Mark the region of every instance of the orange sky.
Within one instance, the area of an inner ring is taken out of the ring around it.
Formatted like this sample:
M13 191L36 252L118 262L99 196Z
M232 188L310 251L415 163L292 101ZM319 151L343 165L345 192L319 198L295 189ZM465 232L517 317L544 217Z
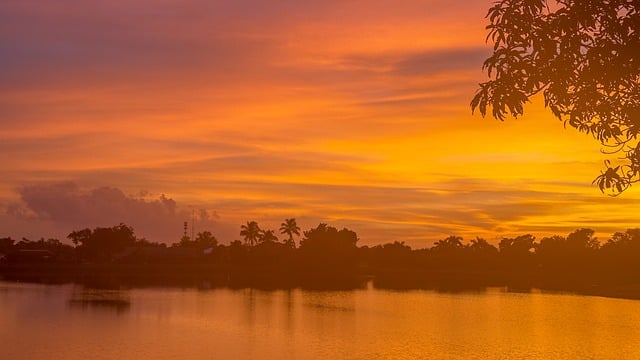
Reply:
M303 230L322 222L356 229L363 244L402 240L415 247L429 246L433 241L449 235L483 236L490 240L529 232L537 235L564 234L578 227L593 227L602 239L614 231L639 226L640 194L634 187L618 198L603 196L591 183L605 160L596 141L563 127L535 99L521 119L504 122L472 116L468 105L478 83L485 80L480 64L490 52L485 44L484 16L491 1L331 1L186 0L80 1L8 0L0 3L0 164L0 236L63 237L73 229L128 223L149 240L173 242L182 234L182 223L196 209L196 230L209 229L224 242L237 239L240 224L254 219L264 228L277 228L284 217L296 217Z

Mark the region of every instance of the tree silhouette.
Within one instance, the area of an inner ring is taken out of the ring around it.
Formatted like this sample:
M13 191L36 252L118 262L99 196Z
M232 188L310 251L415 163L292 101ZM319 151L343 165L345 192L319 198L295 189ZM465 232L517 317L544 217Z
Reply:
M632 183L640 181L640 74L640 6L637 1L625 0L499 0L487 11L489 20L487 41L493 42L493 53L482 65L492 80L482 83L471 103L472 112L477 108L484 117L490 106L493 117L503 120L508 113L516 117L524 113L524 104L533 96L542 92L546 105L558 119L581 132L590 134L606 148L605 153L623 152L625 161L619 166L613 166L609 160L605 161L606 169L594 181L601 191L616 195L628 188Z
M5 238L0 238L0 253L4 253L10 251L15 241L10 237L3 237Z
M471 253L480 255L493 254L497 254L498 250L496 247L487 242L484 238L476 237L476 239L471 240L467 247Z
M434 251L453 251L458 250L463 248L462 242L463 238L458 236L453 236L453 235L444 239L436 241L431 249Z
M179 246L184 247L189 247L193 243L190 236L186 235L183 235L180 240L179 242Z
M191 240L189 236L183 236L180 241L179 244L180 247L195 248L199 250L203 250L209 248L217 246L218 240L212 234L210 231L204 231L198 233L195 238L196 239Z
M568 235L566 239L567 245L569 249L575 252L580 252L591 251L599 249L600 245L599 241L595 238L593 236L595 232L591 229L586 228L582 228L576 230Z
M303 232L304 236L300 244L302 249L355 249L358 238L356 233L346 228L338 231L335 227L329 226L325 223L321 223L316 227Z
M605 270L618 277L623 278L625 277L637 279L640 277L640 229L629 229L625 232L616 232L601 248L600 255L602 260L605 265Z
M300 236L300 229L297 225L295 218L288 218L281 224L280 229L280 233L288 235L288 239L286 240L285 244L295 249L296 245L292 235Z
M204 231L198 233L195 240L199 247L206 248L213 247L217 246L218 242L218 240L212 234L210 231Z
M79 252L86 258L92 260L110 260L115 253L135 244L137 240L134 234L133 228L122 223L117 226L106 228L97 227L93 230L85 229L78 231L74 231L67 236L76 246Z
M539 244L536 245L536 255L541 258L544 262L557 263L562 265L566 259L568 255L568 248L566 238L558 235L552 235L554 236L545 237L540 240Z
M386 288L426 288L450 291L481 288L489 286L506 286L521 290L534 288L559 290L610 296L640 298L640 229L631 229L613 234L601 247L593 229L580 228L564 236L555 235L542 238L539 242L530 234L501 239L498 248L480 237L465 243L461 237L453 235L438 241L431 248L415 249L400 241L373 246L357 246L358 238L355 232L346 228L341 230L323 223L304 232L298 249L278 242L273 230L261 231L256 222L252 221L241 227L247 244L256 246L249 248L238 240L217 246L215 237L208 231L199 232L194 240L188 239L168 246L134 237L132 228L126 225L73 231L69 236L76 246L72 247L52 238L34 241L24 238L17 242L10 238L0 238L0 276L6 279L25 281L78 282L99 286L159 284L190 285L206 281L215 286L253 286L271 288L302 286L318 289L361 287L365 279L373 279L374 285Z
M356 233L346 228L340 230L321 222L316 228L312 228L303 232L304 236L300 243L299 252L301 257L302 271L306 273L312 273L330 277L339 282L341 275L353 274L356 265L357 245L358 238Z
M259 239L260 242L265 243L273 242L277 242L278 240L277 236L274 234L274 230L265 230L261 232Z
M533 253L536 246L535 241L535 236L528 234L524 235L521 235L514 238L503 238L499 243L499 249L502 254L509 256L514 256L518 257L531 255Z
M246 245L253 246L256 244L261 234L261 230L258 225L256 221L250 221L245 225L241 225L240 235L244 237L245 243Z

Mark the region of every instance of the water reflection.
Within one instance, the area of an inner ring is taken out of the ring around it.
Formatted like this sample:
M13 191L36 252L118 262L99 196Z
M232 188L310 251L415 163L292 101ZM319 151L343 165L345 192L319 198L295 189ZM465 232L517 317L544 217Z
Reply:
M128 311L131 305L130 291L126 290L91 288L81 286L77 286L73 288L67 303L69 307L86 310L91 309L102 309L114 311L117 313L122 313Z
M441 293L430 291L385 291L373 288L351 291L309 291L300 289L269 291L250 289L98 289L71 285L49 286L0 282L0 337L3 341L0 357L4 359L124 359L155 358L162 359L268 359L281 358L304 359L441 359L525 358L530 359L570 358L640 358L640 301L613 299L574 295L538 293L514 293L501 289L489 289L483 292ZM73 341L61 341L62 334Z

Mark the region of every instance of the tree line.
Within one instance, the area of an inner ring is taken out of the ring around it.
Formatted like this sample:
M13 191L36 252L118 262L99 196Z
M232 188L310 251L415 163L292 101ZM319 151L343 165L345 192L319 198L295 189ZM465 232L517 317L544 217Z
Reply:
M136 236L132 227L124 224L72 231L68 236L73 246L54 239L32 241L23 238L20 242L7 237L0 240L0 275L10 279L28 275L37 278L59 275L62 281L76 281L78 277L108 273L116 281L144 283L148 282L163 283L173 280L177 283L206 281L214 285L282 287L301 286L356 287L371 278L376 286L388 288L422 288L455 289L482 288L490 286L507 286L515 288L539 288L601 293L619 293L629 296L640 295L640 228L615 233L602 242L594 236L594 231L586 228L578 229L565 236L556 235L538 238L530 234L503 238L495 246L479 236L467 242L460 236L450 236L437 241L430 247L415 249L400 241L371 246L359 246L356 232L346 228L339 229L324 223L303 232L291 217L282 222L278 232L284 237L279 239L274 230L262 229L254 220L241 225L239 233L242 239L221 245L209 230L200 232L192 239L185 235L177 242L170 245L152 242Z

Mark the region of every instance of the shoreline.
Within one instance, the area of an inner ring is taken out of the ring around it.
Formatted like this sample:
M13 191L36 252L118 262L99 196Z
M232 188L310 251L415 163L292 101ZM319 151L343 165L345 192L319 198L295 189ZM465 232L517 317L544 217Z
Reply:
M380 290L403 291L423 290L447 293L485 292L491 289L500 288L507 292L522 293L541 292L603 297L634 300L640 300L640 283L593 284L588 286L546 282L533 279L524 279L520 282L514 281L501 281L479 278L463 281L459 278L434 277L426 278L395 278L362 273L301 273L289 274L282 271L266 271L252 272L251 269L239 271L229 266L210 264L67 264L34 264L4 265L0 266L0 281L9 282L20 282L51 285L75 284L90 288L113 289L123 289L165 287L204 289L229 288L234 289L250 288L267 291L297 289L324 291L342 290L347 291L371 287Z

